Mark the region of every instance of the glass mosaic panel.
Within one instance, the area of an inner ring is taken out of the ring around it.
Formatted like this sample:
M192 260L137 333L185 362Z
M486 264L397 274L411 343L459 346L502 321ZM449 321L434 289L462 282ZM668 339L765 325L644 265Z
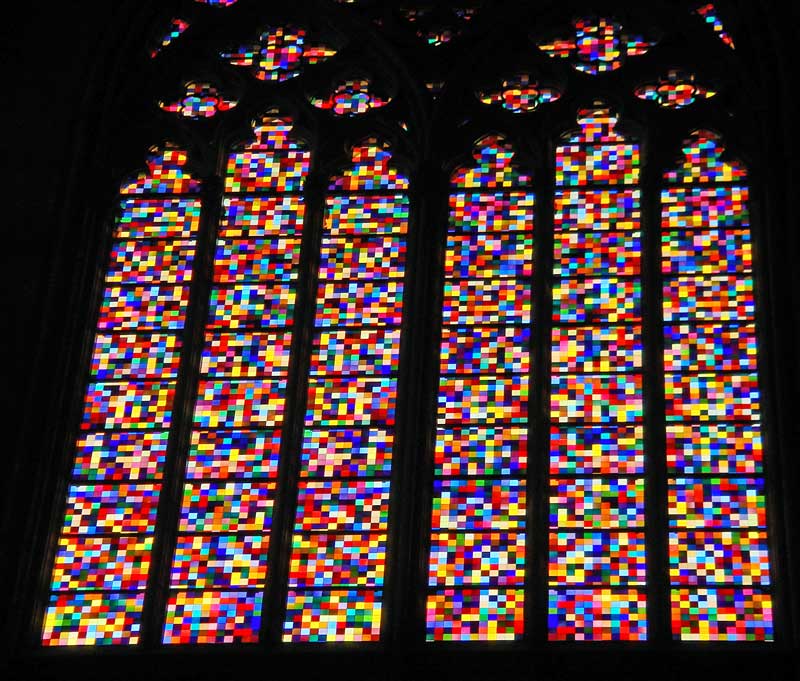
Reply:
M93 483L71 485L67 494L67 506L63 526L63 535L137 534L151 534L155 527L156 513L160 491L160 484L128 484Z
M683 475L706 474L751 474L762 473L763 453L763 444L759 424L731 424L710 422L712 423L668 423L666 430L666 443L667 463L671 471Z
M670 526L680 528L741 528L764 527L766 522L766 513L763 478L715 478L671 478L668 490L668 509Z
M465 176L466 187L471 186L484 191L459 191L455 184L449 198L450 217L447 231L452 234L463 232L470 234L491 233L528 232L531 228L531 216L534 209L535 199L534 195L527 191L515 191L510 189L519 179L521 185L524 177L511 168L501 166L494 169L500 178L499 187L508 186L507 191L491 191L491 180L481 184L482 176L476 172ZM483 169L486 176L491 172L488 167Z
M46 645L54 646L134 645L139 642L141 626L141 617L144 601L144 594L96 593L70 593L66 594L52 594L44 617L43 632L43 641Z
M596 277L604 275L623 276L639 275L641 267L641 240L638 230L626 233L612 232L600 232L573 231L554 234L554 261L553 274L557 277Z
M84 434L77 439L72 477L77 480L102 481L157 480L163 476L163 468L166 458L168 433L156 431L142 432L122 431L124 432L96 432Z
M178 331L183 329L188 304L189 292L188 287L177 287L152 285L127 287L113 286L106 288L103 295L97 327L103 331L150 331L163 330Z
M644 525L644 480L640 478L590 478L558 479L551 479L550 514L550 528L621 529L640 527Z
M330 478L335 475L343 477L388 477L391 470L391 456L394 438L392 433L382 429L372 428L362 429L329 429L321 430L309 429L304 431L303 445L301 459L301 475L305 477L319 477Z
M230 381L226 380L205 380L200 382L194 416L194 426L199 429L221 428L266 427L279 426L283 415L285 391L285 381L253 380Z
M312 534L303 536L295 535L292 548L292 558L289 570L289 588L324 588L345 585L374 588L382 586L385 567L386 544L387 538L385 534L362 535L327 535Z
M52 577L51 587L52 591L143 591L146 587L153 541L153 536L122 536L102 537L80 536L63 536L59 542Z
M664 368L667 373L690 371L734 371L745 372L757 370L757 343L754 324L739 325L699 324L684 324L664 327L665 346L664 355Z
M554 375L551 384L551 419L555 422L618 423L628 423L642 420L643 414L642 383L641 374L600 376L592 375Z
M552 475L564 474L573 475L598 475L637 474L644 472L644 428L640 425L619 426L567 425L559 425L551 427L550 448L550 471Z
M505 530L523 529L525 522L526 491L523 479L445 479L434 481L432 528L445 530L480 531L496 529Z
M548 625L550 640L561 641L643 641L647 639L647 601L645 592L635 589L623 589L615 590L604 588L585 589L566 588L549 590Z
M249 593L243 592L209 591L191 592L180 591L171 596L167 605L167 616L163 639L164 644L211 644L234 643L254 643L258 641L262 606L262 594L258 592Z
M288 369L291 345L291 334L284 332L218 332L207 335L201 358L201 374L221 377L240 378L252 378L269 375L274 377L285 375Z
M250 478L256 479L277 477L281 432L274 430L248 431L235 430L195 430L192 434L187 463L186 475L187 479L205 479Z
M230 535L196 535L178 537L170 579L171 586L197 589L212 588L243 588L264 587L267 573L267 552L269 545L269 537L261 535L250 536Z
M664 231L692 229L736 229L749 226L749 192L747 186L698 186L668 186L661 191L661 223ZM699 169L695 170L691 163L683 169L690 182L692 177L699 183L709 174L700 174ZM735 173L729 164L726 171L721 167L717 171L731 178L735 174L738 179L745 179L741 173ZM700 149L691 152L697 159L700 155ZM669 175L677 179L677 173ZM706 164L711 159L707 155ZM714 147L706 147L711 151Z
M369 372L373 374L389 375L395 372L399 359L400 329L363 329L332 331L321 331L315 335L311 371L312 375L356 375Z
M218 240L214 263L214 281L221 283L228 283L271 280L284 281L295 279L300 255L300 238L283 239L277 238L270 239L250 238L252 239Z
M488 324L526 325L531 322L531 291L529 282L502 279L493 280L460 280L446 281L444 290L443 321L446 325L470 326Z
M678 167L665 173L665 187L662 193L662 270L667 277L664 288L664 351L666 414L666 457L671 477L668 482L669 550L673 637L688 641L772 641L773 635L770 565L767 535L760 394L757 370L758 346L752 273L753 263L745 167L725 155L721 139L715 134L701 129L685 141Z
M267 572L267 560L278 473L288 371L291 358L293 319L305 209L302 192L310 164L310 153L292 133L292 121L272 112L254 121L252 139L231 149L227 159L222 207L213 260L213 276L182 496L180 502L177 540L171 564L170 591L163 634L164 644L196 644L253 643L258 642Z
M116 241L113 245L108 268L106 274L106 283L111 284L183 284L191 281L192 265L196 243L192 240L168 240L148 241L140 239L132 241Z
M574 231L581 233L605 230L616 232L640 230L641 212L640 204L641 194L640 189L609 189L556 190L554 198L554 228L555 232Z
M288 596L286 620L284 624L283 637L284 642L298 641L313 642L341 641L366 642L379 640L382 608L382 591L372 590L338 590L289 591Z
M530 329L526 327L509 327L501 328L473 327L468 329L456 328L443 328L440 355L440 370L442 374L528 374L530 367L529 351L530 343Z
M184 486L179 527L180 532L215 532L246 531L253 532L262 531L270 527L275 486L274 482L215 482L189 482Z
M181 198L167 198L159 199L151 198L121 199L119 213L114 230L114 238L119 240L132 239L185 239L195 236L199 227L201 207L201 202L198 198L185 197Z
M345 283L320 283L317 326L351 326L362 325L399 326L402 316L403 283L395 281L353 281Z
M669 536L670 550L670 580L676 585L721 584L741 586L770 585L770 575L767 536L763 531L733 531L714 531L671 532Z
M430 587L441 586L464 586L482 584L497 584L503 586L524 584L525 558L525 534L498 532L486 532L484 533L437 533L432 535L428 582Z
M404 271L399 264L405 260L406 250L404 240L399 237L391 235L390 236L333 238L327 240L322 248L319 274L320 280L373 279L391 279L402 278Z
M141 379L176 378L180 356L181 339L175 334L135 335L131 334L96 334L91 363L91 374L97 381L113 381L127 378Z
M444 249L443 324L440 349L440 371L435 452L427 617L427 640L505 640L518 638L524 630L525 532L527 445L531 329L531 284L534 268L534 196L529 187L532 181L514 162L514 149L503 136L490 135L478 140L473 151L474 165L456 169L451 176L450 219Z
M220 329L246 329L279 328L291 326L296 292L292 286L279 283L266 283L264 284L241 284L230 287L216 287L211 291L209 330Z
M389 235L393 234L404 235L407 230L409 215L409 203L406 195L394 193L394 189L388 196L360 195L333 195L326 198L325 229L329 232L331 239L335 237L348 237ZM378 181L372 189L378 189L390 181L386 178ZM358 179L345 183L358 185ZM361 182L368 184L362 177Z
M752 276L688 276L667 280L664 286L664 318L666 322L695 320L702 321L735 321L753 319L755 312Z
M318 642L376 641L380 639L384 573L386 568L391 474L403 310L406 243L409 216L408 179L391 162L391 149L375 139L367 139L353 146L351 163L329 181L320 254L319 279L303 438L300 456L300 478L289 571L289 594L283 632L283 641ZM329 103L336 113L360 113L356 100Z
M187 153L169 144L151 150L146 169L122 184L120 202L105 269L105 281L90 362L90 382L86 386L79 435L76 440L63 518L52 567L49 599L44 618L41 643L45 646L135 645L139 642L144 602L152 558L156 517L165 467L179 365L201 210L200 183L189 174Z
M645 544L644 532L585 532L561 531L550 534L550 583L556 585L607 585L615 587L625 585L644 585L646 581Z
M628 58L646 54L657 42L625 31L621 23L609 17L586 16L573 20L573 31L570 35L539 43L537 47L550 57L569 60L572 67L581 72L593 75L607 73L621 68Z
M669 275L676 275L697 273L710 274L752 270L752 249L749 230L736 230L728 229L706 230L695 229L688 231L666 231L662 233L662 270Z
M472 426L446 429L437 428L435 452L435 472L437 476L448 477L459 477L467 475L499 475L511 477L522 477L527 467L528 449L528 439L527 428L515 426Z
M640 158L638 145L616 132L617 116L606 107L579 111L578 128L556 151L556 190L554 198L553 323L551 338L549 545L548 568L549 597L548 632L549 640L645 640L647 632L645 589L647 581L644 530L645 478L643 371L641 256ZM592 46L579 42L574 46L590 74L618 68L625 53L602 43L621 28L602 19L597 30L607 36Z
M305 204L300 196L288 195L240 196L231 194L223 197L222 212L218 234L218 239L259 239L267 237L286 238L298 236L302 233L305 211Z
M640 371L642 364L642 352L641 327L637 325L617 327L591 327L555 328L553 332L551 354L552 370L559 373L566 372L594 372L599 373Z
M676 589L672 591L671 599L672 607L672 625L674 634L684 641L773 641L774 635L772 595L766 592L749 588L736 589L732 588L699 588L697 589Z

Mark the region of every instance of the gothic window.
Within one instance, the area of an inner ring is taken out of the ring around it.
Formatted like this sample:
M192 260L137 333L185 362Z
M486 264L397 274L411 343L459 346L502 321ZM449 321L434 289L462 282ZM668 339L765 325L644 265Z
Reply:
M432 3L305 0L281 9L250 0L198 0L151 16L139 60L153 85L138 113L137 140L151 144L145 171L123 173L113 219L97 228L106 249L97 270L90 346L83 356L80 415L62 428L69 445L51 453L64 472L38 522L58 516L38 554L48 575L29 587L33 654L127 650L132 655L187 655L191 672L206 673L193 653L310 657L353 652L383 661L413 653L427 673L455 656L453 677L470 666L458 653L523 655L537 663L549 654L763 651L792 637L782 581L790 566L780 548L783 499L777 481L779 404L771 392L764 234L773 228L757 207L759 175L749 165L756 152L744 133L745 105L735 94L741 37L724 21L733 4L655 4L651 12L603 3L548 3L548 9L490 2Z

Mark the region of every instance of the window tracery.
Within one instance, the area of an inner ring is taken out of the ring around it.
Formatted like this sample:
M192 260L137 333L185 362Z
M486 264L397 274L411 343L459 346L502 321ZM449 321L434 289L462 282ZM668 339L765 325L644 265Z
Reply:
M283 612L272 609L284 642L382 641L386 630L385 575L392 561L390 527L397 381L410 370L400 363L407 230L422 229L410 218L414 178L392 167L388 147L372 137L353 147L353 166L329 183L315 266L300 265L311 152L289 134L292 119L268 113L255 128L256 139L228 156L217 231L188 451L178 456L168 443L180 360L189 294L196 258L200 184L183 171L187 156L175 148L151 160L150 173L127 185L109 261L76 460L53 576L43 638L45 645L136 644L146 596L163 472L167 456L187 457L161 640L166 644L262 642L269 564L286 561ZM614 131L616 117L603 105L578 112L581 132L557 147L554 178L536 180L552 189L552 312L548 375L531 374L533 314L534 175L519 171L503 135L481 136L473 165L453 174L444 261L442 325L432 461L432 518L415 550L427 560L424 628L428 642L522 640L530 634L535 579L547 594L547 637L554 641L640 641L648 639L650 571L648 564L650 460L659 452L646 449L644 366L643 313L642 245L639 141ZM669 592L674 636L683 640L771 640L774 636L756 360L755 309L744 169L718 159L718 138L703 132L682 169L665 174L662 252L666 461ZM382 109L408 93L378 91L371 78L337 72L337 48L307 42L305 30L289 23L263 30L257 43L216 54L270 86L298 81L295 100L348 120L373 111L376 129L382 129ZM657 41L628 33L611 17L577 19L573 37L539 44L542 51L591 76L619 71L628 57L651 55ZM551 102L574 108L573 94L538 84L534 68L477 97L508 112L532 114ZM528 461L532 454L546 461L549 513L543 577L532 570ZM716 94L686 72L671 70L635 90L636 96L676 110ZM185 98L162 106L187 122L236 107L207 82L189 81ZM544 453L529 444L529 400L535 384L544 386L550 447ZM319 280L311 339L295 341L296 291ZM280 528L292 538L280 557L270 559L271 517L281 483L293 524ZM304 416L302 437L284 445L282 428L290 379L309 389L291 408ZM302 82L303 67L326 61L333 75L324 94ZM286 455L297 457L296 490L277 473ZM293 355L304 342L309 370ZM430 80L431 91L443 92L445 80Z

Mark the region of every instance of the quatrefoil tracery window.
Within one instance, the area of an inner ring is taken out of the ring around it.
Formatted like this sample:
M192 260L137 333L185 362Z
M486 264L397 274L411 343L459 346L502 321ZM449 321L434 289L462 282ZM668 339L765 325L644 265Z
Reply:
M305 61L333 70L326 98L303 91L298 42L267 40L274 35L306 36L305 29L269 26L257 58L277 73L291 65L291 78L263 78L250 55L255 79L293 85L300 116L264 106L246 142L226 148L220 193L203 189L214 182L191 171L187 150L171 144L153 149L145 172L123 184L95 333L89 379L44 616L45 645L137 644L144 637L166 644L379 641L387 625L401 534L414 535L405 568L419 588L406 593L419 602L412 625L427 641L497 641L529 637L536 612L546 615L545 638L557 641L648 641L649 594L660 588L668 605L674 639L767 642L774 637L763 462L747 170L727 157L718 134L689 128L650 195L644 195L642 141L606 101L576 102L524 72L508 72L498 93L468 95L507 116L527 115L511 136L483 129L470 161L457 165L440 200L450 208L441 243L424 243L419 234L434 233L415 209L415 176L385 136L400 95L382 95L380 75L336 73L336 49ZM539 44L544 54L565 59L583 78L604 77L654 49L657 42L626 34L616 20L587 16L574 21L575 38ZM372 117L375 132L364 138L361 124L345 133L351 158L334 170L294 128L299 117ZM670 109L684 109L714 94L677 69L627 94ZM161 107L187 119L224 120L238 104L212 82L192 80L183 98ZM535 116L556 101L573 116L561 141L547 139ZM413 374L424 363L409 353L425 339L437 338L435 376ZM519 160L526 137L555 147L551 162ZM154 58L182 37L190 23L176 19ZM407 302L425 281L440 291L432 300ZM668 564L655 566L649 548L660 543ZM660 204L660 226L642 215L654 202ZM658 275L643 276L644 259L659 263Z

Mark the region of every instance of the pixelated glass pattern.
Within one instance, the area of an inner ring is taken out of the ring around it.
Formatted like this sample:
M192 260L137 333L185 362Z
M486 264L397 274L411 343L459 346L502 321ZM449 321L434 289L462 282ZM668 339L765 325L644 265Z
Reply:
M183 97L172 102L159 101L160 109L194 120L213 117L220 113L235 108L237 101L226 99L217 88L209 83L194 81L186 83Z
M548 627L550 640L560 641L643 641L647 639L647 606L646 595L641 589L579 588L566 588L550 588L548 600Z
M303 143L292 134L293 122L271 110L253 122L253 139L234 147L227 158L221 216L213 262L213 278L178 521L178 535L170 572L170 593L163 634L164 644L258 642L262 613L262 597L268 577L267 559L278 472L287 380L291 353L293 318L305 206L302 193L311 158Z
M666 452L668 471L669 564L673 637L686 641L770 641L773 637L772 603L764 470L753 269L753 252L749 222L747 172L741 164L726 157L721 139L717 134L700 129L683 143L683 154L676 169L665 172L662 194L661 269L664 275L664 384L666 419ZM704 7L706 20L714 18L712 5Z
M498 105L514 113L525 113L534 111L544 104L558 100L561 96L561 92L554 88L540 85L527 73L518 73L502 81L501 85L495 90L476 93L481 103Z
M663 108L679 109L684 108L700 100L715 96L715 92L695 82L695 75L671 68L666 75L654 83L647 83L636 88L634 94L641 99L654 102Z
M724 44L731 49L735 49L735 45L733 40L729 33L725 30L724 25L719 15L719 13L714 3L705 3L697 7L693 12L701 17L712 29Z
M379 641L381 625L395 423L409 210L408 179L391 163L392 153L389 146L372 137L352 145L351 163L329 181L320 253L319 280L300 464L300 477L289 570L289 593L282 639L287 642L314 642ZM358 113L346 107L359 105L343 101L331 107L338 113Z
M309 96L310 103L317 108L330 111L336 115L352 117L365 114L373 109L382 108L391 102L391 97L381 95L376 92L373 84L368 77L353 77L339 82L326 97Z
M489 135L478 140L473 150L474 164L455 169L451 175L450 217L444 249L444 290L429 566L426 638L431 641L512 640L520 637L524 631L525 529L528 410L530 358L531 285L534 261L534 197L531 177L518 168L510 142L501 135Z
M578 131L567 134L556 152L556 189L554 197L554 256L553 263L550 401L549 581L548 632L549 640L642 640L646 638L646 551L644 537L645 516L643 359L641 285L641 195L638 186L640 167L639 146L616 131L618 117L601 105L578 112ZM578 40L542 47L553 56L571 57L577 69L599 74L619 67L626 56L646 51L652 44L627 40L613 21L577 21Z
M146 170L122 183L119 211L112 236L80 424L67 491L66 505L51 574L50 595L44 618L42 641L44 646L132 645L139 642L143 607L152 558L156 518L164 473L177 379L201 207L198 183L185 168L189 158L183 150L169 144L150 150Z
M176 17L170 20L168 29L160 38L157 45L152 48L150 52L150 57L155 58L160 54L163 49L167 47L180 37L190 26L189 21Z
M581 17L573 22L574 33L569 36L539 43L538 46L544 53L553 58L567 59L576 70L593 75L605 73L619 69L629 57L642 55L648 52L657 42L624 32L622 25L613 19L602 17Z
M268 28L260 33L256 42L242 45L232 50L221 51L220 56L233 65L247 68L256 79L268 82L283 82L300 75L304 65L320 63L336 54L336 50L323 44L310 44L307 32L303 27L288 24Z

